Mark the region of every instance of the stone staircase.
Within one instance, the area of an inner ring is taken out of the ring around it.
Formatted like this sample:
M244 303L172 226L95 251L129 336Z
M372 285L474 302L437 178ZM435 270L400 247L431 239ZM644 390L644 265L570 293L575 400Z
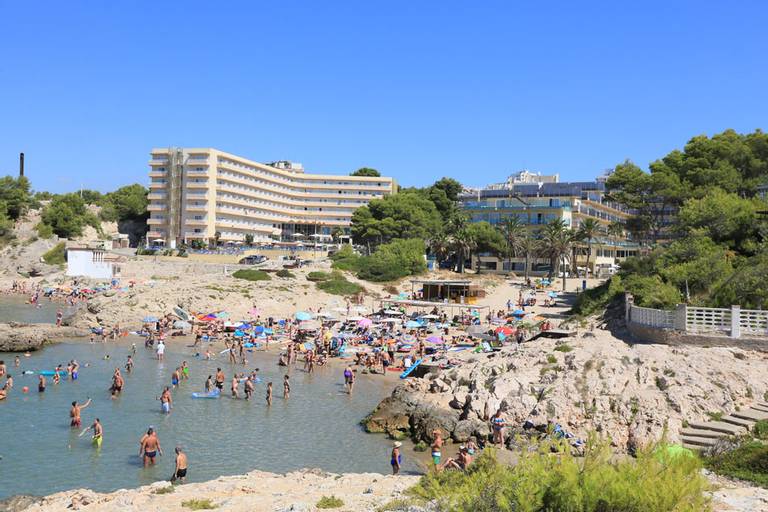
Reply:
M746 434L758 420L768 420L768 402L757 401L748 408L733 412L717 421L711 421L689 422L689 426L681 430L681 440L684 447L694 450L701 450L713 445L721 438Z

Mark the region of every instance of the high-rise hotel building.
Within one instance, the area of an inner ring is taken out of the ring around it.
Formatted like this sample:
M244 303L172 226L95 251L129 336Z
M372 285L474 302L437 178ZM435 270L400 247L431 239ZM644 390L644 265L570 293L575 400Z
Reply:
M211 148L163 148L151 150L148 231L147 238L150 243L163 243L171 247L197 239L207 241L218 238L220 243L241 243L249 233L256 242L291 241L327 238L337 232L348 234L352 215L356 208L367 204L370 200L391 194L397 189L393 178L306 174L301 165L285 161L263 164Z

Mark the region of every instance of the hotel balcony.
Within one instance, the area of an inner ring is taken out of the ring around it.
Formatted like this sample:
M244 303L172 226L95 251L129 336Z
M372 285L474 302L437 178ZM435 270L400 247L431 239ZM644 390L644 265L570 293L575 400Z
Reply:
M150 225L163 225L167 223L167 219L163 218L151 218L147 219L147 224Z
M167 187L169 183L165 182L152 182L148 185L150 189L163 189Z
M147 233L147 237L151 239L154 238L160 238L165 236L165 232L155 231L148 231Z
M204 232L199 232L199 233L192 231L187 231L183 233L186 238L207 238L207 234Z
M154 211L165 211L167 207L165 204L150 204L147 206L147 210L151 212Z
M167 196L167 194L158 192L150 192L147 197L149 200L158 199L165 199Z
M207 211L209 208L205 205L186 205L185 208L186 211Z
M204 181L198 182L189 181L184 185L188 188L193 188L197 189L208 188L208 181Z
M152 166L164 166L169 164L169 161L166 157L165 159L159 158L151 158L153 159L149 160L149 165Z
M186 219L184 224L199 226L199 225L206 226L207 226L208 222L208 219Z
M150 178L151 177L166 177L167 175L167 171L153 170L152 169L149 173Z

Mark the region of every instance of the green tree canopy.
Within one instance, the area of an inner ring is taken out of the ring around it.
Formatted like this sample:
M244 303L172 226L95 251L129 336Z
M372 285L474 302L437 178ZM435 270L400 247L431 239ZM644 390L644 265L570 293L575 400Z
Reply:
M104 220L112 221L135 220L146 218L148 201L147 196L148 190L140 184L132 184L118 189L105 195L102 201L102 210L101 215Z
M753 253L758 226L758 217L757 212L761 207L760 202L754 199L745 199L732 192L727 192L721 189L714 189L700 199L689 199L680 210L677 217L678 221L677 228L682 234L687 235L698 230L703 230L714 242L725 244L732 248L739 248Z
M424 240L430 237L441 229L442 219L433 202L426 198L421 194L410 191L406 191L379 199L374 199L366 206L358 208L353 214L351 227L353 236L357 243L363 243L374 245L385 243L395 239L406 239L417 238Z
M32 195L30 191L30 184L28 178L23 176L17 177L6 176L0 179L0 205L4 206L3 212L8 219L16 220L23 216L30 207L33 201Z
M363 167L351 173L350 172L350 176L373 177L380 177L381 175L379 171L373 168Z
M84 202L77 193L70 193L61 195L55 196L47 207L42 211L42 223L51 227L54 233L59 236L65 238L70 238L80 236L85 225L90 224L95 226L98 225L97 220L94 216L87 211L86 206Z

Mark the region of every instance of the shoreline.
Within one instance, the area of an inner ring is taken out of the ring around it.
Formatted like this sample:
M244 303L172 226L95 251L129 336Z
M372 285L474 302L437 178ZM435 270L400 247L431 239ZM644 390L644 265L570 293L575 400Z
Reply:
M34 512L65 512L82 509L104 512L131 510L190 510L181 504L188 500L209 500L219 510L233 511L314 510L317 503L322 497L334 496L342 500L344 505L334 510L343 511L362 511L374 510L392 501L403 497L403 492L416 483L421 476L405 475L392 476L375 473L355 473L335 474L316 469L303 469L285 474L270 473L256 470L241 475L225 476L212 480L173 486L173 492L156 491L171 487L170 482L158 482L132 489L121 489L108 493L99 493L86 489L74 489L36 498L16 496L0 502L0 506L27 498L28 505L14 510Z

